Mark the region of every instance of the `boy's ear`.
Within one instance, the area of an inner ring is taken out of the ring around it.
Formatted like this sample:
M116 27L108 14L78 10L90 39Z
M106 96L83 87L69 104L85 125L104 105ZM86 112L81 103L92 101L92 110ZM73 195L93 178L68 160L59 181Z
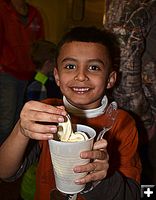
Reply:
M54 77L57 85L60 86L60 82L59 77L58 70L55 66L54 70L53 74L54 72Z
M107 84L107 89L109 89L113 87L116 81L117 75L116 71L114 71L110 73L109 76Z

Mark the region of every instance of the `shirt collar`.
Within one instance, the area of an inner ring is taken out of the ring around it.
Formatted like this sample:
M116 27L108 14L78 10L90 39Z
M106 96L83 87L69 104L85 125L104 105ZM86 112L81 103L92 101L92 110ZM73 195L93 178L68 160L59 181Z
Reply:
M77 116L83 117L92 118L102 115L105 111L105 109L108 104L108 99L106 95L105 95L102 100L101 102L101 106L97 107L99 108L85 110L78 108L74 106L67 100L65 96L63 96L63 99L64 105L66 108L67 112L71 113Z

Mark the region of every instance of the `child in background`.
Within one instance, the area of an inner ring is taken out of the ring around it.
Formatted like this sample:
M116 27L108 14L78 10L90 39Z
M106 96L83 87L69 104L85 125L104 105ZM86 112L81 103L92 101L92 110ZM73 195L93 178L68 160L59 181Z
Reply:
M59 88L56 84L55 79L54 81L53 71L55 63L55 59L56 49L57 48L55 44L49 41L45 40L41 40L36 42L35 42L32 47L31 57L34 64L35 64L37 73L36 74L33 79L28 86L26 92L26 101L31 100L41 100L47 98L53 97L60 98L62 97L62 95Z
M78 123L90 126L95 129L98 136L103 129L108 126L105 112L109 104L108 99L106 95L106 91L114 86L116 79L116 72L114 68L115 48L115 39L110 32L92 27L75 27L64 36L58 45L56 60L56 67L54 70L54 74L57 85L59 86L63 95L63 99L47 99L42 102L30 101L25 104L21 113L19 121L10 135L0 148L0 177L4 179L11 176L15 178L19 177L27 167L39 157L39 162L37 167L35 200L48 200L55 199L55 182L48 144L48 140L53 138L57 131L57 124L66 120L67 113L70 114L72 123ZM100 200L140 200L140 189L139 185L141 170L140 160L137 152L138 144L138 133L136 128L134 119L125 111L117 109L117 117L111 129L105 133L104 138L94 142L93 149L90 151L81 152L80 157L84 159L91 159L92 162L88 164L74 167L74 173L88 172L86 176L75 181L76 184L86 184L86 188L79 194L73 196L73 199ZM38 141L27 155L24 154L31 139ZM66 199L65 194L62 194L62 199Z
M37 71L34 77L34 78L29 84L26 91L25 101L34 100L40 100L52 97L60 98L63 96L62 95L59 88L56 83L53 75L53 71L55 64L55 58L57 46L53 43L49 41L45 40L39 40L32 45L32 49L31 56L32 60L36 67L36 71ZM30 166L24 174L22 178L21 186L21 190L20 193L23 200L33 200L34 198L35 191L36 185L35 181L36 177L36 171L37 161Z

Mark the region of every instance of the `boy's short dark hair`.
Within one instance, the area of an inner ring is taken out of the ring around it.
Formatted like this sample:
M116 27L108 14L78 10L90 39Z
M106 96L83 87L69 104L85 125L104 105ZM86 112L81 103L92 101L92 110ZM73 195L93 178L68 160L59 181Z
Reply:
M77 26L68 31L62 38L58 44L57 47L57 52L56 57L57 59L61 46L62 48L63 44L74 41L85 42L89 42L98 43L103 45L107 48L110 59L110 60L112 63L113 70L114 68L118 71L119 70L115 68L117 67L118 69L116 59L117 58L119 59L120 50L119 52L119 43L115 34L112 33L105 29L100 29L94 26L85 27L81 26Z
M36 69L41 69L44 63L48 60L50 60L53 66L55 64L55 60L56 52L57 47L56 44L50 41L46 40L40 40L38 41L33 43L32 47L31 56L33 62L36 66Z

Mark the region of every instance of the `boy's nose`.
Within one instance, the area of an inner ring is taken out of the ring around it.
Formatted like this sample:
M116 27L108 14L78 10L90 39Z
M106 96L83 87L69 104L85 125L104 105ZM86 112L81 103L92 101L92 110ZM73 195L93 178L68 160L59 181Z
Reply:
M81 81L82 82L88 80L88 78L87 73L86 73L83 71L78 71L80 72L76 72L78 73L76 74L74 79L77 81Z

